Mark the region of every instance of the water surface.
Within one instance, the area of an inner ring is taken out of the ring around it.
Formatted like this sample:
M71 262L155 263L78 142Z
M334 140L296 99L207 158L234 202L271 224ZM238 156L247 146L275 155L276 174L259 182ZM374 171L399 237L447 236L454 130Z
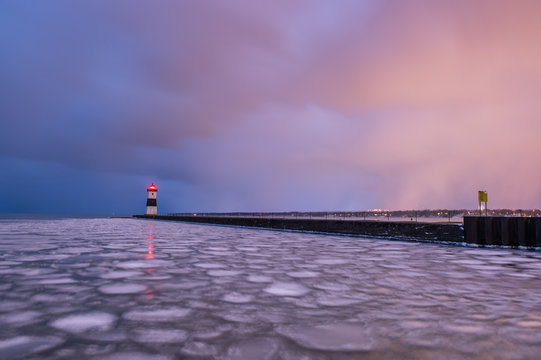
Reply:
M178 358L259 359L537 359L541 351L541 253L516 250L451 247L442 245L308 234L133 219L34 219L0 219L0 358L73 359L174 359Z

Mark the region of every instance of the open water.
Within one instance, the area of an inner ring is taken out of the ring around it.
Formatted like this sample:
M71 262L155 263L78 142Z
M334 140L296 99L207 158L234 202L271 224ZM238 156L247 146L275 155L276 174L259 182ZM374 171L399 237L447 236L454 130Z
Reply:
M539 359L541 355L541 253L521 250L451 247L442 245L308 234L131 219L0 219L0 359L13 359L292 359Z

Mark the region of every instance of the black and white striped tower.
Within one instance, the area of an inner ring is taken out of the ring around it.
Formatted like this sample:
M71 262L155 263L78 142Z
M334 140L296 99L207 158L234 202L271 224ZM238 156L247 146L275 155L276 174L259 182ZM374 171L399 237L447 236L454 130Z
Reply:
M156 186L152 183L147 189L147 196L146 211L146 215L157 215L157 192L158 190Z

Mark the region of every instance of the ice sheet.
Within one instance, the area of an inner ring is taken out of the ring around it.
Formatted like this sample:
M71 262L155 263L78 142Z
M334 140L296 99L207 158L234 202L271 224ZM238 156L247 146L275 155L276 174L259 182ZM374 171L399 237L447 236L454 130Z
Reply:
M418 359L453 358L475 358L480 348L486 358L535 358L541 351L541 253L508 249L485 249L322 235L127 219L66 219L44 221L22 220L1 222L0 250L0 359L38 358L142 359L210 358L223 359L308 359L401 358L404 353Z

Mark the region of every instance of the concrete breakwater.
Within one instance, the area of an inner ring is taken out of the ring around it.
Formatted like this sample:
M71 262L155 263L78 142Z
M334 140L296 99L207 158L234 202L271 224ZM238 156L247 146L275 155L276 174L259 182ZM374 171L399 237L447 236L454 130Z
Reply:
M134 215L135 218L140 218L214 224L221 225L256 227L272 229L289 230L363 236L410 240L460 242L464 242L464 232L461 224L433 223L407 222L391 222L362 220L354 221L348 220L308 219L269 218L249 217L211 216L142 215Z

